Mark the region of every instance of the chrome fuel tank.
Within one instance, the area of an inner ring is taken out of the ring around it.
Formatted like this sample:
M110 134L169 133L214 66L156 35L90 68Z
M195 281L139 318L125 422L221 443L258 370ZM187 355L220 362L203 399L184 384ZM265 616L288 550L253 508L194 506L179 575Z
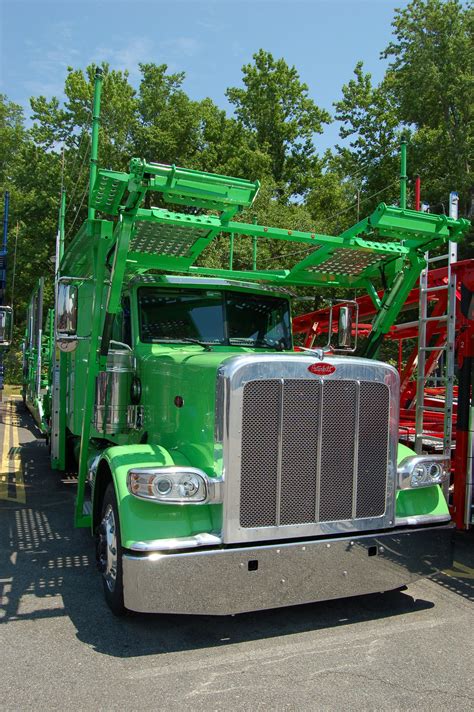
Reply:
M135 371L135 362L132 350L122 348L112 348L108 354L106 371L98 374L96 381L96 389L93 426L99 433L106 435L115 435L128 432L131 428L129 422L130 393L132 381Z

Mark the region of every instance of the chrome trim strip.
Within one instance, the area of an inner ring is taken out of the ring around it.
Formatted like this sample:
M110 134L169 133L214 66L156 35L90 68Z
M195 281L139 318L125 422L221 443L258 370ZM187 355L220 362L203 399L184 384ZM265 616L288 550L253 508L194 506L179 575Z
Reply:
M321 468L322 448L323 413L324 401L324 380L320 378L320 406L318 416L318 445L316 467L316 479L315 502L315 521L319 521L320 501Z
M417 515L405 517L396 517L396 526L406 526L421 525L431 523L438 523L447 522L451 521L451 517L449 513L446 514L436 515L425 514L427 515Z
M98 467L103 454L104 453L100 452L95 455L88 461L88 465L87 480L90 485L92 485L95 479L97 472Z
M129 549L133 551L146 552L157 552L196 548L203 546L217 546L222 544L222 540L220 536L208 533L201 533L187 537L181 537L134 542L130 545Z
M352 519L356 519L357 497L358 464L359 446L359 436L360 414L360 382L359 380L355 382L356 390L356 397L354 425L354 451L353 460L354 464L353 477L352 510Z
M227 287L269 294L273 293L277 296L291 298L293 293L289 290L277 285L266 285L255 282L249 282L209 277L185 276L155 275L144 274L135 276L130 280L130 284L144 285L149 284L153 286L174 285L185 285L192 288L211 287ZM65 278L69 280L73 279L81 281L88 281L82 278Z
M277 457L277 472L276 495L276 525L279 526L281 519L281 494L282 472L282 461L283 439L283 425L284 403L284 379L278 379L280 383L279 394L279 433Z

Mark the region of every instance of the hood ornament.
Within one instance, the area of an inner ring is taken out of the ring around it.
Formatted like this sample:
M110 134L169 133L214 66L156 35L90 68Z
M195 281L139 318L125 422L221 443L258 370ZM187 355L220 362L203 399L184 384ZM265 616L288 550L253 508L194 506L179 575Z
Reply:
M314 348L299 347L299 351L307 352L313 355L321 361L324 360L324 349Z

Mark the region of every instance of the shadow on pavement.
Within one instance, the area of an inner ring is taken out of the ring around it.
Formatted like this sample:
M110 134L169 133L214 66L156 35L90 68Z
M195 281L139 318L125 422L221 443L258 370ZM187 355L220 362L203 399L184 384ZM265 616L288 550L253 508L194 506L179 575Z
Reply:
M95 567L94 545L88 531L74 529L72 524L75 487L74 476L66 477L50 469L47 449L43 441L36 438L33 422L18 400L17 406L20 428L20 449L27 504L0 499L0 622L14 625L15 621L67 616L75 626L77 637L97 651L115 657L131 657L220 646L239 642L343 626L363 621L389 618L433 608L431 601L415 600L403 591L397 591L229 617L150 615L133 615L124 619L117 619L110 613L103 599L100 578ZM463 594L464 580L444 577ZM464 550L462 545L457 558L462 558Z
M453 568L435 576L434 580L442 586L470 601L474 601L474 528L467 532L457 532L455 536L455 549Z

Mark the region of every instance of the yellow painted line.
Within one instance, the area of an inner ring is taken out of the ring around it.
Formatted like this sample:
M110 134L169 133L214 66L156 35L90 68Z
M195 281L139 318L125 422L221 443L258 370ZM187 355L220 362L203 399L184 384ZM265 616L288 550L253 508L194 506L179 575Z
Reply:
M17 461L17 465L14 471L15 475L16 493L16 500L22 503L26 503L25 489L21 459L20 455L18 454L13 455L13 459ZM19 429L19 421L16 416L14 425L12 417L12 442L11 447L15 450L19 445L19 439L18 435ZM12 409L17 417L17 414L16 404L11 401Z
M3 404L5 414L1 448L0 475L0 500L4 500L8 498L8 477L9 463L7 459L9 449L7 446L7 437L8 429L6 416L8 407L8 401Z
M19 421L16 415L16 404L9 398L5 412L5 421L2 448L2 457L0 467L0 499L25 503L26 497L21 460L17 466L19 456L16 454L14 449L19 447L18 430ZM15 497L8 497L8 483L12 475L15 486ZM9 456L11 451L13 451L13 455Z
M468 566L454 560L453 565L454 563L453 569L449 569L442 572L454 578L463 579L474 579L474 569Z

